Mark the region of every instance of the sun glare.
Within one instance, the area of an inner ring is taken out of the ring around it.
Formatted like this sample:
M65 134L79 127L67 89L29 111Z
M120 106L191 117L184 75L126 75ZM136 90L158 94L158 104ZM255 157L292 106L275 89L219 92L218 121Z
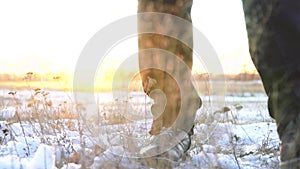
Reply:
M112 8L108 8L117 2L113 0L103 6L103 2L86 3L86 4L70 1L62 3L57 1L47 5L33 1L26 3L22 3L24 7L15 9L14 4L8 1L2 1L0 7L0 16L6 16L1 23L0 40L0 58L1 86L7 86L26 87L29 83L21 80L27 72L33 72L37 79L32 80L30 86L71 90L74 70L80 53L88 41L95 33L108 24L126 16L136 14L137 0L132 0L132 3L123 3L124 7L116 7L119 11L114 13ZM247 45L247 37L241 4L239 0L226 1L206 0L194 1L194 5L192 11L192 15L194 26L202 32L212 44L218 55L225 74L236 74L246 72L254 72L255 70L250 58ZM105 90L111 89L111 82L115 75L115 71L124 59L137 53L137 38L126 39L126 40L119 44L110 51L106 58L106 61L99 65L95 79L96 90L100 90L99 85ZM193 69L195 73L207 73L202 62L195 59ZM137 71L137 66L132 68L128 68L128 72ZM69 5L72 2L74 8L69 9ZM66 14L65 9L70 10ZM84 12L78 13L79 10ZM60 77L55 79L52 77Z

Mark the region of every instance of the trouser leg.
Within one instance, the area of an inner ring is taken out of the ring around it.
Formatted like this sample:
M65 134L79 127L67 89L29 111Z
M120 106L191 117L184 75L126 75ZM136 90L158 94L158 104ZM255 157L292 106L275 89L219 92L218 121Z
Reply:
M195 117L196 109L200 107L201 102L194 88L191 84L191 79L190 74L192 66L192 40L192 27L190 13L192 4L192 0L138 0L138 11L140 14L146 12L158 12L172 15L165 15L155 16L151 15L138 18L139 35L138 39L139 43L139 59L140 71L144 92L154 100L154 104L151 110L153 114L154 118L150 134L158 134L162 127L169 127L173 125L179 115L180 112L185 113L182 120L175 126L181 128L186 129L190 127L182 127L182 124L192 125ZM183 25L176 25L176 20L174 16L187 20L191 24ZM196 108L187 112L179 111L184 107L188 107L182 105L186 104L189 98L191 106ZM182 93L182 81L185 81L188 85L188 93ZM168 36L158 33L144 33L148 28L173 36ZM173 37L179 37L189 44L186 44ZM178 66L180 62L184 63L186 67Z
M244 0L243 2L247 29L251 56L256 67L261 76L265 90L269 98L268 105L270 114L276 121L278 128L278 133L282 143L281 154L281 161L288 161L300 157L300 67L300 47L300 1L294 0L284 1L286 0L272 0L268 1L256 0Z

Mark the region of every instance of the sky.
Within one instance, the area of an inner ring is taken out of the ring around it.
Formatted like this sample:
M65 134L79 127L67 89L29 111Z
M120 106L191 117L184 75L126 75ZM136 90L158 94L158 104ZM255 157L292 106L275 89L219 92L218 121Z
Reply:
M31 71L39 73L56 72L64 72L73 73L78 58L84 46L93 35L107 25L120 19L127 16L136 14L137 8L137 0L111 0L105 1L99 0L95 1L89 0L85 1L73 0L54 0L50 1L32 0L23 1L21 0L13 0L9 1L0 1L0 73L19 73ZM221 61L225 73L239 73L246 70L250 71L255 70L248 53L247 38L242 10L242 5L240 0L194 0L194 4L192 10L192 17L194 26L202 32L208 39L215 49ZM137 43L135 38L125 41L117 46L108 53L112 63L117 63L119 55L130 55L137 50Z

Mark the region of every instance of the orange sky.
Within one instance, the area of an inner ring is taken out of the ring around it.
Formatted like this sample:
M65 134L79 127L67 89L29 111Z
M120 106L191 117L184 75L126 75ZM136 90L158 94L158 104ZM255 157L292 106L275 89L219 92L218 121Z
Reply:
M1 23L0 32L0 72L5 73L17 73L30 71L39 73L54 72L65 72L72 73L79 55L84 46L87 42L95 33L108 24L117 20L125 16L132 15L136 13L137 0L132 0L122 1L118 0L102 1L87 1L71 0L61 1L59 0L47 1L30 0L26 1L17 0L15 1L0 1L0 19ZM247 40L240 0L195 0L193 8L192 15L194 26L202 32L209 40L216 50L223 66L225 73L239 73L245 69L252 71L254 68L248 53ZM120 55L125 56L129 56L137 51L137 43L135 38L131 38L121 43L108 53L109 60L108 64L104 64L102 69L113 69L113 65L117 66L120 60Z

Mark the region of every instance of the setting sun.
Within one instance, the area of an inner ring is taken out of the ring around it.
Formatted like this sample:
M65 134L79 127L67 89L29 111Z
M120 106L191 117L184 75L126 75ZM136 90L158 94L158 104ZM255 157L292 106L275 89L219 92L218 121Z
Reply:
M2 1L0 7L0 14L2 21L2 25L0 33L0 59L1 65L0 69L1 73L16 74L25 74L28 72L33 72L37 74L51 74L55 77L57 73L64 77L60 80L64 82L60 85L67 85L62 88L68 88L72 86L72 75L74 71L77 60L82 50L91 37L98 31L107 25L125 16L136 14L137 0L130 0L133 2L113 1L106 1L105 3L96 1L85 3L78 1L54 1L43 3L39 1L32 0L27 2L19 1L19 6L15 6L13 2L7 1ZM200 1L195 1L192 11L192 17L195 28L204 34L213 46L216 51L221 62L225 74L237 74L243 72L254 72L255 70L248 53L247 38L241 3L239 0L224 1L207 1L204 0ZM99 64L97 76L103 77L94 77L102 84L107 84L113 78L115 70L118 66L125 58L137 53L137 39L134 37L122 41L111 49L107 54L105 63ZM202 63L196 58L193 67L195 73L206 73ZM123 3L115 7L114 3ZM137 71L137 67L131 68ZM44 83L45 87L50 83ZM72 7L68 6L72 3Z

